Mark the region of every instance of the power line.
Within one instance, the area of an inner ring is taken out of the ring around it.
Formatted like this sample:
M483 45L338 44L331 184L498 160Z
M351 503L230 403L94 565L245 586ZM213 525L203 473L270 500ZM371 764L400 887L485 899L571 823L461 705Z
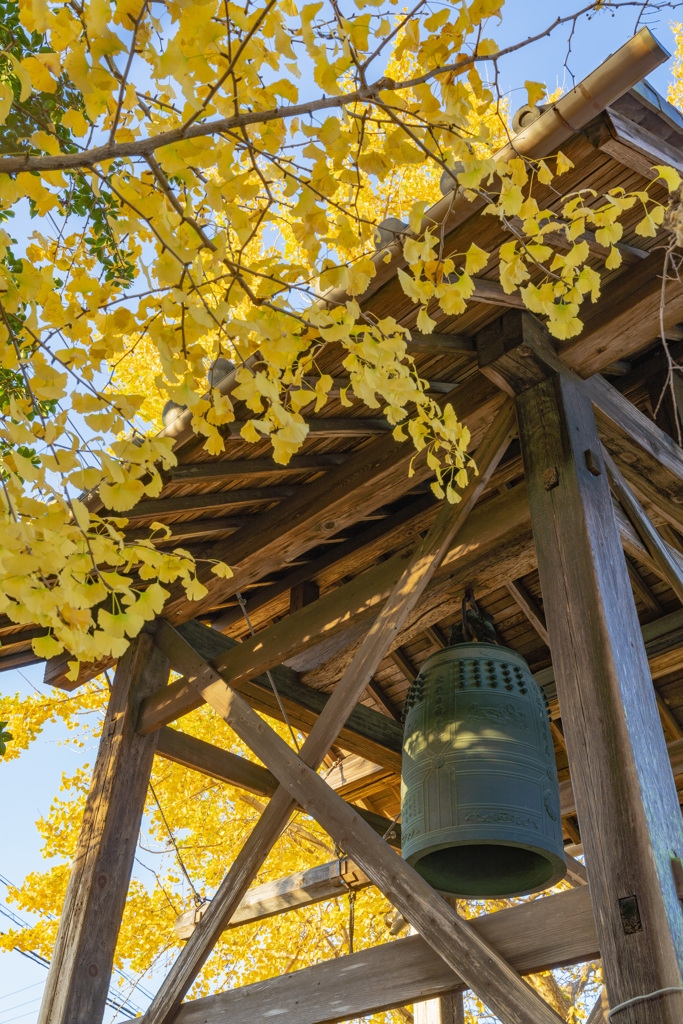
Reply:
M0 996L0 1000L6 999L19 994L30 989L34 988L38 985L42 984L42 982L37 982L30 985L22 988Z
M134 1015L144 1013L144 1010L127 998L120 1000L124 997L115 992L112 996L111 990L107 1001L107 1005L118 1012L122 1012L121 1008L127 1004ZM113 972L121 976L128 984L132 986L131 991L137 988L139 992L151 1001L152 995L137 981L133 978L128 976L122 969L114 967ZM0 912L20 928L30 927L29 923L18 916L5 905L0 904ZM15 947L15 951L36 963L49 968L49 961L33 951L19 949ZM4 875L0 874L0 882L9 888L17 888ZM54 920L57 917L49 912L45 915ZM9 1024L9 1022L2 1022L2 1024Z

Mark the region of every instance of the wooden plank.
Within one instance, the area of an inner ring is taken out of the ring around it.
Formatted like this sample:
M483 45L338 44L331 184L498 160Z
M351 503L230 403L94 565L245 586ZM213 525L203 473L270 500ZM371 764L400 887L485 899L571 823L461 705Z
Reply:
M506 588L532 625L545 644L549 647L549 639L544 614L523 585L519 580L507 582Z
M168 543L176 544L180 541L192 538L210 537L220 532L234 532L254 520L247 516L219 516L214 518L201 518L188 522L167 524L170 530L170 534L167 539L161 535L161 531L154 531L155 545ZM151 535L151 527L125 529L125 541L129 543L149 539Z
M419 545L350 665L345 672L302 747L300 764L322 785L324 793L334 793L314 771L333 743L408 614L414 606L483 489L508 445L515 428L512 403L507 403L490 428L477 451L478 476L465 490L459 503L452 507L444 506L424 539ZM186 993L209 955L226 920L230 919L245 890L277 838L297 799L286 786L281 786L276 792L213 899L200 928L195 932L157 993L148 1014L151 1024L164 1024L173 1017ZM171 662L207 698L220 694L219 705L223 707L226 695L246 714L246 724L263 730L268 747L276 735L220 677L216 669L200 658L180 634L162 621L156 640L171 656ZM498 967L508 986L516 981L514 974L501 962ZM383 848L390 849L366 823L361 823ZM358 815L339 797L342 806L348 809L352 821L359 821ZM523 1007L528 1003L524 991L517 993Z
M649 501L666 520L679 529L683 529L683 450L663 431L598 374L580 384L595 406L602 437L617 463L634 487ZM530 314L510 312L477 336L480 367L490 380L509 394L520 394L548 376L549 372L558 372L580 385L579 377L555 350L555 343L546 330Z
M683 175L683 160L679 147L668 142L613 109L609 109L604 116L604 127L595 141L601 151L607 153L614 159L649 179L654 179L658 173L652 169L656 165L671 166Z
M434 333L427 335L411 329L410 337L406 339L407 348L409 353L418 352L428 352L435 355L452 355L457 354L475 356L475 347L473 339L457 334Z
M231 753L192 736L163 726L157 733L156 754L202 774L259 796L271 796L277 788L277 781L269 771L245 758ZM384 836L389 844L400 848L401 838L401 826L397 823L391 824L390 820L384 816L360 807L357 812L380 835ZM332 788L343 790L344 785L343 777L332 774L325 779ZM388 773L384 770L385 779Z
M258 983L186 1003L180 1009L176 1024L259 1024L268 1020L274 1024L325 1024L365 1017L385 1010L439 996L456 988L466 988L419 935L404 938ZM469 926L502 952L518 971L526 975L599 957L588 889L584 886L471 920Z
M529 987L500 955L463 919L452 910L417 873L381 840L335 792L224 682L210 666L199 658L170 627L164 626L158 638L171 661L191 679L206 700L277 777L292 799L299 802L364 871L396 908L420 933L443 959L505 1024L556 1024L561 1018ZM200 935L202 928L198 928L173 968L173 974L193 941ZM151 1024L163 1019L149 1009L146 1020ZM206 922L216 903L215 898L201 925ZM343 689L340 685L335 691L333 698Z
M157 737L139 737L134 730L140 699L166 683L170 665L148 634L141 634L131 645L117 666L61 916L40 1010L38 1024L94 1024L102 1019L108 994L114 954L130 879Z
M601 432L613 434L618 433L622 440L631 442L631 450L639 454L646 454L666 471L671 480L683 486L683 451L675 441L601 376L595 375L587 380L584 386L596 409L596 416Z
M147 500L138 503L124 514L128 519L145 518L162 518L169 515L248 504L271 503L294 495L298 489L289 486L266 486L257 488L243 488L220 492L204 493Z
M253 887L247 893L227 925L228 930L248 923L252 923L341 896L347 895L350 889L358 891L372 885L363 871L348 858L342 858ZM188 939L193 933L199 920L204 916L208 903L198 910L193 908L179 915L173 928L181 939Z
M679 964L683 962L683 921L671 869L671 852L683 848L683 826L642 639L623 557L595 421L589 398L578 384L562 376L556 376L525 392L517 402L530 506L561 710L584 848L590 869L597 928L609 998L612 1005L659 988L682 984ZM681 1019L682 992L621 1011L621 1024L670 1024Z
M344 453L321 453L316 455L305 455L293 456L287 465L276 464L272 458L257 458L245 460L225 460L182 464L168 470L168 477L174 481L190 481L195 482L223 479L234 476L243 477L253 475L274 475L289 474L310 471L324 471L334 466L343 465L350 457Z
M677 556L659 535L636 498L608 452L603 450L603 456L608 472L613 493L622 506L658 568L660 574L667 582L683 605L683 568Z
M389 652L390 659L399 669L407 681L412 683L417 675L417 670L402 650L398 647Z
M645 349L649 343L654 341L662 328L667 331L683 320L683 285L676 280L668 281L663 311L661 308L661 276L663 268L663 255L656 250L651 256L624 272L605 288L602 296L594 308L583 307L584 330L577 337L560 344L558 351L562 361L584 378L600 372L615 359L627 359Z
M366 690L381 711L396 722L401 722L401 717L400 712L385 694L380 685L376 681L372 680L367 684Z

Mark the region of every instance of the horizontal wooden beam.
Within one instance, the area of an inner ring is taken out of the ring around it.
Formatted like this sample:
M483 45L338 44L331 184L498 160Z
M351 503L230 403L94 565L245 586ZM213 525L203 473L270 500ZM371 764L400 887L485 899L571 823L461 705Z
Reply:
M344 463L350 457L344 453L322 453L309 456L305 455L293 456L287 465L280 465L271 458L259 458L244 460L223 460L181 464L168 470L168 478L174 481L190 481L194 482L227 478L234 476L243 477L253 475L272 475L289 474L310 471L322 471Z
M327 638L340 634L345 644L344 633L355 621L362 629L369 617L376 614L400 576L411 553L403 552L368 570L341 587L262 631L239 645L215 631L216 646L209 659L220 657L214 667L259 710L264 710L263 701L269 701L268 713L278 717L277 706L267 679L253 679L268 668L272 669L311 645L314 637L319 644ZM528 519L524 487L520 486L495 498L473 511L444 561L443 576L450 579L456 571L459 553L468 566L475 562L483 564L488 550L495 551L519 521ZM197 692L180 682L172 685L154 701L142 707L138 728L147 733L197 707ZM312 712L322 707L328 697L311 687L296 694L292 688L297 678L290 668L275 679L284 699L298 700ZM367 746L361 750L349 734L344 734L342 746L383 765L395 767L400 745L390 766L385 756ZM401 729L384 715L364 709L385 723L385 728ZM256 682L258 688L245 689L250 680ZM325 661L326 653L321 652L320 661ZM533 558L533 550L529 541L529 552ZM356 725L349 720L347 729ZM309 720L301 726L310 728Z
M248 759L224 750L190 735L167 727L162 727L158 732L156 753L164 758L219 781L259 796L271 797L277 787L276 780L270 771ZM355 807L357 813L394 847L401 848L401 826L382 815L360 807ZM353 797L348 797L343 785L343 779L331 773L326 779L327 783L352 803ZM388 770L384 770L385 778Z
M658 173L652 169L656 165L667 165L673 167L683 175L683 159L681 155L680 147L667 142L654 133L614 110L610 108L604 116L603 127L596 139L598 148L619 162L649 179L654 179Z
M145 500L138 503L124 514L129 519L155 517L164 517L169 515L249 504L270 503L290 497L296 492L296 488L289 486L266 486L256 488L241 488L228 491L205 493Z
M348 858L342 858L256 886L249 890L227 925L226 930L274 916L348 894L351 889L357 891L372 885L366 874ZM181 939L187 939L194 932L197 922L203 914L204 908L192 908L178 916L173 927Z
M464 987L458 978L420 936L411 936L262 982L183 1004L176 1019L177 1024L231 1024L331 1024L418 1002ZM599 958L588 887L583 886L471 920L467 922L522 975Z
M440 354L451 355L455 354L468 355L474 358L476 354L475 346L472 338L457 334L436 333L427 335L412 329L409 338L406 338L408 353L421 352L428 352L432 354Z

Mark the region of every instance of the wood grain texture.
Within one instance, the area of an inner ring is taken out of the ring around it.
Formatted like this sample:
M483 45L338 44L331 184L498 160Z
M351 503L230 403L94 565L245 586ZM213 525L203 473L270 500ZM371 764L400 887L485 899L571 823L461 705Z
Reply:
M557 375L524 393L518 400L520 432L539 567L563 723L584 848L591 873L591 888L608 992L612 1005L657 988L681 984L679 963L683 961L683 920L669 861L673 851L683 850L683 826L625 563L590 401L578 384ZM670 1024L681 1019L681 995L675 995L622 1012L620 1024ZM598 473L591 472L585 453L592 452Z
M166 683L170 666L149 635L141 634L131 645L117 667L84 814L38 1020L42 1024L95 1024L102 1019L109 987L114 953L128 888L154 755L156 736L141 737L134 731L140 699Z
M322 477L235 533L228 542L220 541L213 547L212 558L225 560L235 571L230 580L219 580L208 565L200 565L198 576L209 589L209 595L200 602L188 602L181 587L174 585L164 613L176 624L197 616L300 555L404 493L408 486L408 470L412 461L414 469L413 486L432 475L423 452L416 455L412 446L395 442L390 434L378 437L350 457L344 465L332 468ZM469 428L472 448L478 444L503 403L504 397L485 377L477 375L468 382L467 388L459 388L436 399L441 403L451 402L458 418ZM46 663L45 683L69 690L101 671L110 661L83 666L76 683L66 679L69 658L60 656Z
M184 1004L177 1018L177 1024L255 1024L266 1020L278 1024L332 1024L442 995L455 988L462 991L465 986L420 936L411 936L292 973ZM599 955L588 890L582 887L472 920L469 925L504 954L520 973L531 973L592 959Z

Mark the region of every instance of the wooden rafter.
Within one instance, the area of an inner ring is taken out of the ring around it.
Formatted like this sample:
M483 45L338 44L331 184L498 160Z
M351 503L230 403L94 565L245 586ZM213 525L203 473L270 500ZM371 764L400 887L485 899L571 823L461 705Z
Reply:
M673 590L679 600L683 605L683 561L677 553L672 551L659 535L631 490L608 452L604 450L603 455L610 479L610 484L615 496L622 506L662 576Z
M187 734L163 726L157 733L156 754L204 775L259 796L271 797L277 788L277 781L270 771L246 758L234 754ZM384 816L359 807L357 812L379 834L385 837L389 844L400 847L401 833L400 823L393 824ZM327 782L335 788L342 789L341 785L334 786L334 780L328 777Z

